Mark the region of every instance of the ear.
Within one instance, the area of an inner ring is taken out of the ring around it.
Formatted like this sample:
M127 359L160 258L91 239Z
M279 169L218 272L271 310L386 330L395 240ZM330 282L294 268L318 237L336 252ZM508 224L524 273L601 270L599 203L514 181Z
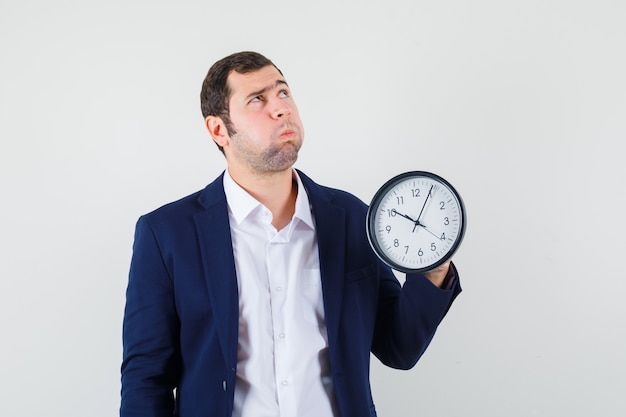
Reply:
M223 147L227 145L229 138L225 124L221 118L217 116L210 115L205 118L205 125L212 138L219 146Z

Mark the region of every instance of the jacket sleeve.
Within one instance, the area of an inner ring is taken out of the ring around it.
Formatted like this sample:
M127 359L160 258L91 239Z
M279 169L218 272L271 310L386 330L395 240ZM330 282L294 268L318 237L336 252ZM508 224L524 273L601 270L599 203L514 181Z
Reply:
M141 217L137 223L126 297L126 303L123 322L123 360L121 370L121 398L120 417L170 417L174 415L175 404L173 392L179 378L178 373L180 359L179 346L180 323L176 311L173 284L153 230L146 217Z
M440 323L446 314L455 298L461 291L457 270L452 263L445 281L449 284L449 289L442 289L435 286L423 275L408 275L402 288L392 272L382 264L379 270L380 276L379 310L377 316L372 351L381 362L390 367L401 369L410 369L415 365L430 343Z

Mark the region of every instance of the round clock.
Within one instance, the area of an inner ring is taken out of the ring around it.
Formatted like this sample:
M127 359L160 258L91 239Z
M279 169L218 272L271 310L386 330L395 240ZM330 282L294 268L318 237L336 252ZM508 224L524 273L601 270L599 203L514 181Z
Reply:
M466 229L466 218L464 206L460 195L446 180L435 174L423 171L411 171L399 175L386 182L374 195L367 214L367 234L371 245L377 255L392 268L405 273L419 273L433 270L450 259L461 243Z

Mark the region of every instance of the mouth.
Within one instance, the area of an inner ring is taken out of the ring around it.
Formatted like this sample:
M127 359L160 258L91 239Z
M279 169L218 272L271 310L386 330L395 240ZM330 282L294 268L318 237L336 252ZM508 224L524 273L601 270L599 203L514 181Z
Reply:
M291 138L295 136L296 135L296 131L293 129L288 128L280 131L278 136L281 138Z

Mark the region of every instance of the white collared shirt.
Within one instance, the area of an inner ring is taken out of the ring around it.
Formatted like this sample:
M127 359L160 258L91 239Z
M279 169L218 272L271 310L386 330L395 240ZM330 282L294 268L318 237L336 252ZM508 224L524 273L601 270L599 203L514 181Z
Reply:
M337 415L329 364L328 345L323 305L317 239L308 196L295 170L293 175L298 187L295 212L289 224L279 231L272 226L272 213L239 186L226 171L224 175L224 188L228 203L230 224L239 292L239 338L235 395L233 417L331 417Z

